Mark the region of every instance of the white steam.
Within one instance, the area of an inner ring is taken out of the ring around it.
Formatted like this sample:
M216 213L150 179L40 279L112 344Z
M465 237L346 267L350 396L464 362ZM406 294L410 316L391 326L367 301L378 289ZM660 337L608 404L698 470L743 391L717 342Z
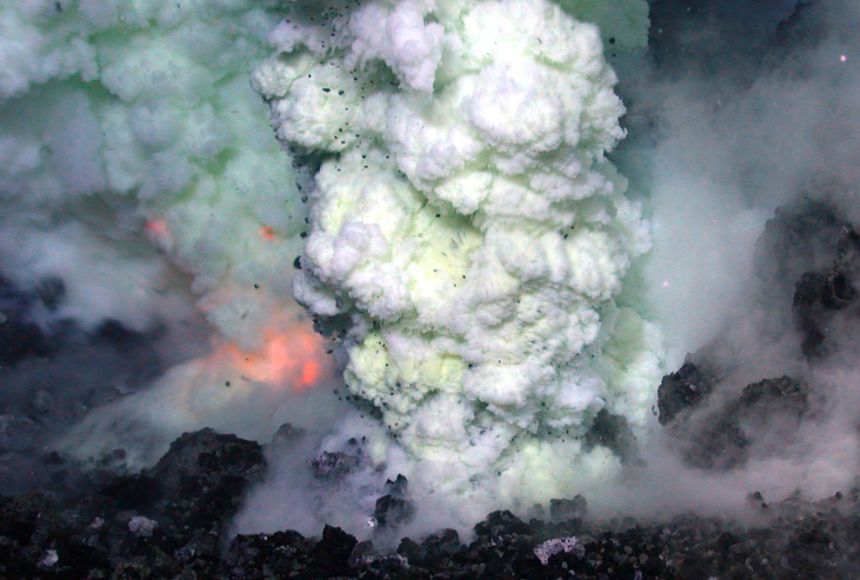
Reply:
M310 196L310 232L294 287L297 299L318 316L349 318L347 389L376 408L389 432L423 465L415 474L426 489L464 494L495 485L496 502L532 504L569 491L575 481L608 476L618 463L605 448L586 446L583 439L600 410L624 417L635 431L644 428L661 372L657 334L636 312L613 303L632 261L648 249L650 233L637 205L624 196L628 185L605 157L624 133L618 122L625 109L612 90L617 78L604 59L599 28L576 20L579 6L531 0L339 3L323 13L300 1L271 36L279 52L257 70L253 83L270 105L275 132L286 145L325 156ZM629 42L641 40L648 25L643 3L619 3L614 9L639 25Z
M5 4L0 13L0 254L3 273L27 291L47 276L59 277L66 288L65 300L44 324L70 319L87 330L110 318L140 332L165 325L176 337L165 350L184 350L185 324L194 323L193 302L216 332L212 346L199 345L189 353L211 350L212 354L171 370L153 390L96 412L70 436L66 446L82 454L126 446L133 460L152 460L181 431L211 425L252 437L268 437L291 413L293 393L325 380L328 366L321 341L314 338L309 322L290 297L293 262L300 251L305 212L295 185L298 177L271 137L263 106L248 84L253 65L267 54L266 36L278 21L274 3L246 0L129 2L108 0L30 0ZM321 393L308 393L298 397L313 409Z
M804 199L825 203L857 229L860 222L857 167L860 69L852 59L860 47L854 34L860 15L855 2L822 0L817 2L779 2L766 6L744 2L703 1L699 17L680 15L674 30L654 31L650 57L619 64L624 96L634 103L628 123L632 134L618 164L649 191L648 207L653 211L654 247L645 260L646 286L670 350L667 367L676 370L687 353L719 343L707 351L726 374L714 396L715 404L737 396L746 384L787 374L807 385L813 411L783 439L775 440L781 426L753 429L754 443L769 451L727 471L693 469L674 453L665 433L653 433L642 450L648 467L632 479L593 497L594 503L611 512L665 517L679 511L750 516L744 495L760 490L771 503L798 491L815 499L855 486L858 471L856 331L833 324L831 339L844 343L838 354L824 361L805 361L792 320L792 297L799 275L807 270L833 266L834 248L820 248L814 239L786 239L797 246L765 247L756 243L777 208ZM676 43L660 50L661 34L674 35ZM787 271L786 279L777 279L770 269ZM783 21L799 8L788 24Z
M647 183L655 224L654 249L649 258L649 288L653 291L665 332L676 353L671 366L677 366L677 356L697 349L715 337L722 323L750 297L756 240L776 208L801 197L831 201L850 221L858 222L856 151L858 128L858 63L840 59L857 47L849 29L860 20L859 8L846 0L811 2L788 0L766 6L748 2L712 1L703 3L702 16L678 27L678 47L690 46L687 62L679 48L679 62L661 68L640 60L622 68L628 94L636 103L636 116L631 121L636 138L625 157L636 156L635 166L645 169L635 177ZM804 41L779 41L781 24L796 7L802 12L801 24L792 27L792 34L804 34ZM732 57L707 62L705 57L722 51Z

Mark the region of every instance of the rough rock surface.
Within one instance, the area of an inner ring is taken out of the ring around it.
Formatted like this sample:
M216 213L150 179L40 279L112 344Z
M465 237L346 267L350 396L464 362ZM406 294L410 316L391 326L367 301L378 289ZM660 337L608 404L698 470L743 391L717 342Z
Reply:
M771 331L775 334L792 331L786 326L792 326L799 336L800 350L807 359L820 361L837 352L849 332L844 332L846 326L860 320L860 303L857 299L857 285L860 280L860 237L852 225L841 217L837 208L826 203L801 200L778 209L775 216L767 222L764 233L758 239L756 266L762 299L772 305L769 323ZM778 319L788 313L790 324L781 326Z
M62 492L79 487L82 475L73 462L61 454L45 451L51 440L92 410L143 387L163 369L155 344L160 339L156 332L145 334L129 330L115 320L105 320L90 331L84 331L71 321L60 320L41 325L36 323L63 304L66 290L59 278L44 278L32 292L22 290L0 274L0 417L0 490L13 494L36 489Z
M685 456L692 465L725 469L742 464L753 455L773 454L791 443L794 435L808 409L808 389L802 384L789 377L785 376L773 379L766 379L746 386L738 397L732 399L715 411L697 418L695 431Z
M342 452L323 452L316 458L312 460L311 465L314 475L317 479L324 480L332 480L337 481L359 468L361 464L361 457L358 455L353 455Z
M712 392L718 384L714 377L689 361L677 372L663 378L659 396L660 422L668 427L670 433L678 441L682 453L687 462L698 467L728 469L743 464L751 457L775 454L793 442L794 436L810 407L810 391L808 386L788 376L766 379L747 385L735 396L730 395L731 389L727 389L715 400L711 400Z
M11 366L30 356L42 356L47 354L52 350L48 339L29 314L38 297L21 292L0 275L0 366Z
M577 517L584 512L584 498L554 504L578 509L556 511L554 521L523 521L508 511L493 512L475 527L474 539L465 544L454 530L443 530L417 540L403 538L394 553L378 552L371 542L360 542L339 528L325 526L319 538L306 538L294 531L227 537L223 528L202 529L179 526L159 501L141 494L138 507L154 505L159 522L130 508L134 495L124 503L100 491L69 507L46 495L34 494L0 498L0 578L231 578L245 580L265 578L536 578L628 578L850 578L860 573L860 488L813 504L795 496L771 504L759 493L749 494L749 508L757 524L747 529L724 521L688 516L664 522L613 521L596 523ZM217 484L225 478L239 477L238 491L245 487L261 465L254 460L236 462L233 453L245 447L254 458L253 443L205 432L183 436L161 463L160 475L168 480L151 484L163 492L168 489L188 500L194 493L170 483L188 478ZM236 508L223 503L212 509L213 519L222 521ZM178 497L169 504L182 505ZM188 472L195 463L200 470Z
M678 414L687 409L694 407L711 393L715 382L713 374L688 360L679 370L664 377L658 389L658 407L660 424L665 425L672 421Z
M774 216L766 223L764 231L757 241L755 266L758 277L766 292L773 294L774 289L785 294L790 298L796 283L805 272L822 270L832 266L842 240L852 228L850 223L840 218L836 209L825 203L801 200L777 209Z
M0 578L56 577L61 578L152 578L173 577L183 571L192 576L217 577L225 564L221 554L224 526L236 512L247 487L260 478L266 465L261 448L257 443L205 430L182 435L155 466L139 474L115 476L79 497L32 493L0 499ZM87 484L96 486L95 476Z
M833 353L838 347L838 338L831 337L843 324L839 318L850 317L857 318L858 294L856 285L860 276L860 238L853 228L844 228L842 236L836 246L836 256L832 267L823 270L804 273L796 283L793 301L793 309L795 324L801 336L801 349L808 358L821 358Z
M376 501L374 513L374 519L381 528L395 528L410 521L415 515L415 503L407 497L408 489L408 481L404 476L398 475L395 481L387 480L385 487L386 494Z
M800 200L778 209L757 242L756 266L758 303L764 305L756 321L755 340L743 342L743 354L732 347L732 338L720 337L688 358L678 371L664 377L658 391L659 422L666 427L687 461L698 467L722 469L734 468L753 458L773 457L795 443L802 423L814 419L828 398L815 371L817 365L856 352L860 306L857 287L860 282L860 237L834 206L825 203ZM758 373L757 358L788 356L796 360L791 372L796 376L766 376L744 387L731 378L739 369ZM733 319L725 336L731 336L731 326L749 329ZM772 355L774 344L781 354Z

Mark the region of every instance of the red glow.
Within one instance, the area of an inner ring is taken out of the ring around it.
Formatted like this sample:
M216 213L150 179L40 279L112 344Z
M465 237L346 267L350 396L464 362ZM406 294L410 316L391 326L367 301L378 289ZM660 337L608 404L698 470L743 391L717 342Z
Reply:
M243 376L255 381L265 383L277 387L290 386L295 392L302 392L310 389L330 374L326 365L327 357L322 337L304 325L298 325L287 331L265 331L265 345L257 352L247 352L232 344L225 346L223 350Z
M318 362L312 360L304 363L300 379L300 384L303 386L310 386L317 381L320 375L320 366Z
M262 237L267 240L274 240L276 236L275 231L271 226L264 226L260 228L260 232Z
M151 219L145 222L144 228L147 233L154 238L160 241L166 240L170 235L169 229L165 220L159 218L157 219Z

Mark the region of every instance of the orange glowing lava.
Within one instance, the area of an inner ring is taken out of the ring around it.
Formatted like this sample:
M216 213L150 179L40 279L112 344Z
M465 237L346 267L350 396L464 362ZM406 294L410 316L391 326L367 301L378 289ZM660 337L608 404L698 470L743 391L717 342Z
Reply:
M171 235L165 219L151 219L146 221L144 228L149 235L158 240L165 240Z
M225 346L224 350L244 378L278 387L288 387L297 392L303 392L312 388L329 374L323 338L311 329L304 326L296 326L288 331L266 331L264 347L257 352L247 352L232 344Z
M263 238L267 240L274 240L276 236L275 231L271 226L264 226L260 228L260 233Z

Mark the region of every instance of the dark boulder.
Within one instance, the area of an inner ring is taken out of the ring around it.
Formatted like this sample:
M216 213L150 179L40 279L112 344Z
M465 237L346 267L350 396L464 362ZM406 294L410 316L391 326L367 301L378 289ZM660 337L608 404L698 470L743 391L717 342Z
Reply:
M4 277L0 276L0 367L14 365L29 357L49 355L54 349L48 337L34 320L33 311L38 303L36 296L21 290Z
M272 534L240 535L232 540L225 556L224 562L231 578L238 580L255 580L261 578L273 578L288 577L292 574L301 575L307 569L313 542L294 531L285 531Z
M857 304L858 293L856 285L860 276L860 237L852 228L844 232L835 250L834 263L830 268L818 271L804 272L796 283L792 307L796 327L800 335L802 353L809 358L823 358L835 351L839 345L828 339L833 329L842 327L835 319L844 311ZM857 313L853 312L853 317L856 321Z
M459 551L461 547L459 535L454 529L444 529L428 536L422 541L420 546L423 556L427 561L436 562L451 558Z
M857 577L860 570L860 521L857 517L860 488L813 503L796 493L762 512L763 496L752 493L749 508L767 518L752 526L692 515L651 522L577 520L575 527L535 520L527 524L509 512L494 512L475 527L477 539L464 546L454 530L442 530L417 541L403 538L395 555L376 548L371 542L361 542L339 528L326 526L320 539L306 538L294 531L226 537L224 527L200 533L129 510L118 510L118 499L100 494L61 506L56 497L34 494L0 499L0 578L190 578L233 578L237 580L292 578L584 578L766 578ZM736 401L765 413L796 409L797 389L783 379L751 384ZM171 470L184 469L193 455L186 446L196 438L186 439L174 457L163 462L160 475L172 479ZM565 517L581 510L584 501L555 502L555 516ZM126 485L124 503L132 503L134 485ZM182 488L169 485L159 491L182 492Z
M325 525L322 537L310 551L310 564L314 574L318 577L327 577L350 574L349 560L357 541L355 537L345 532L341 528Z
M587 503L585 498L581 495L577 495L572 499L551 499L550 504L550 516L552 521L564 521L574 519L581 519L585 517L587 512Z
M349 454L342 452L323 452L316 458L311 461L310 465L313 473L316 478L322 480L337 481L342 479L359 468L362 463L361 457L356 455Z
M374 512L374 517L380 528L387 528L398 527L414 518L415 511L415 507L413 502L403 498L390 495L385 495L376 501Z
M660 424L665 425L672 421L678 414L695 407L705 399L712 391L716 383L716 379L714 373L704 367L693 363L688 360L679 370L664 377L658 389L658 408Z
M734 467L745 462L752 456L769 456L779 452L794 441L795 434L809 408L809 394L806 386L789 377L768 379L746 386L738 396L729 400L717 409L703 414L687 424L689 443L685 454L688 461L695 466L723 469Z
M412 571L422 570L426 573L420 577L425 577L430 570L440 572L444 570L453 570L460 569L466 554L466 547L461 544L460 539L456 531L451 529L445 529L432 533L419 542L407 537L401 539L396 553L405 559L406 563Z
M395 481L387 480L385 487L386 495L377 499L374 512L374 517L380 529L395 528L412 520L415 514L415 504L407 497L408 487L408 479L399 473Z
M585 438L585 444L591 447L598 445L609 448L619 456L623 462L640 461L637 443L636 439L625 417L611 413L605 409L600 409L592 425Z
M129 510L133 509L145 511L150 511L163 496L161 484L155 479L145 474L133 474L122 477L118 477L108 482L102 489L102 495L112 499L115 503L116 509L123 510Z
M837 211L830 204L804 199L777 209L773 218L767 221L764 231L756 243L755 267L763 298L785 313L789 312L795 283L807 272L828 270L832 267L843 239L852 228L850 223L840 218Z
M191 526L197 528L219 527L228 521L236 512L247 488L250 484L260 480L267 465L261 447L258 443L240 439L234 435L224 435L207 428L200 431L184 434L172 443L169 450L154 467L145 471L143 475L157 482L164 503L158 506L158 511L165 512L179 526Z
M477 524L474 529L478 537L486 537L521 534L529 534L531 530L528 525L509 511L506 510L502 511L496 511L489 514L485 520Z

